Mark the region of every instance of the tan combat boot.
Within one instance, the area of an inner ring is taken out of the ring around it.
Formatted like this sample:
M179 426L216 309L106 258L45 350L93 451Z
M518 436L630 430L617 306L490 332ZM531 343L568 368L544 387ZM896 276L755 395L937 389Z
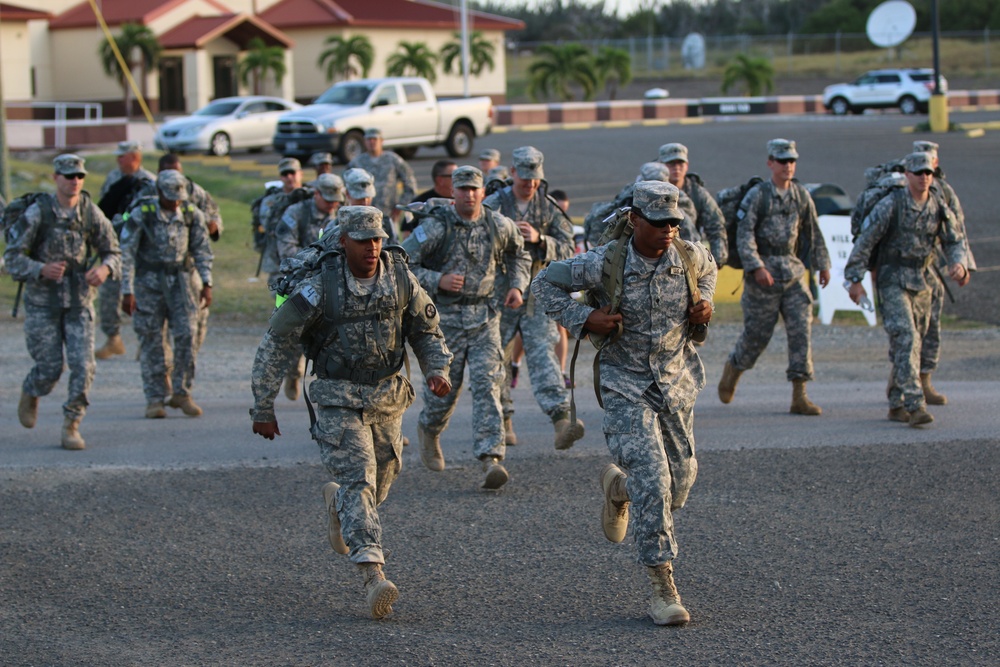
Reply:
M166 413L163 401L153 401L148 404L145 413L145 418L150 419L161 419L166 417Z
M172 408L181 409L184 414L188 416L195 417L202 415L203 411L193 400L189 394L179 395L176 394L171 396L166 405Z
M62 431L61 442L62 448L69 450L83 450L85 447L85 442L78 430L80 419L76 419L69 417L64 417L64 423Z
M930 373L920 373L920 379L925 400L928 405L946 405L948 401L946 396L938 392L932 385Z
M518 438L513 428L512 419L508 414L503 421L505 446L513 446L518 444Z
M562 416L554 422L554 446L556 450L566 450L572 447L575 442L583 437L585 433L584 423L578 419L574 423L566 416Z
M649 615L656 625L679 625L689 622L691 616L683 606L672 576L672 564L668 562L661 565L647 568L647 572L653 587L653 591L650 601Z
M934 417L923 407L921 407L910 413L909 426L913 427L917 427L934 422Z
M734 396L737 384L743 372L735 368L731 362L727 361L724 368L723 374L718 386L718 394L721 402L727 404L731 402Z
M18 417L22 426L29 429L34 427L37 421L38 397L30 395L22 391L18 406Z
M487 456L482 459L482 467L485 475L482 488L490 490L500 489L509 479L509 473L501 463L499 457Z
M615 544L624 541L628 525L630 500L626 488L627 477L620 468L613 463L609 463L601 472L600 480L605 499L602 510L602 529L607 539Z
M104 345L95 351L94 355L96 359L105 360L112 357L125 354L126 350L121 336L116 334L108 337Z
M341 525L336 508L335 501L337 492L340 488L338 484L334 482L330 482L323 486L323 493L328 515L328 540L333 550L337 553L343 555L349 553L349 549L342 536L341 529Z
M909 423L911 414L902 406L894 408L890 408L888 412L888 420L904 423Z
M818 406L811 402L806 393L806 381L801 379L796 379L792 381L793 385L793 393L792 402L790 408L790 413L813 416L817 416L822 414L822 409Z
M427 468L433 471L442 471L445 467L445 462L440 445L440 439L439 434L431 434L418 424L418 439L420 447L420 455L422 461Z
M358 567L364 578L364 586L366 594L366 598L372 618L378 620L392 612L392 604L398 599L398 590L392 582L386 579L382 570L382 565L378 563L359 563Z

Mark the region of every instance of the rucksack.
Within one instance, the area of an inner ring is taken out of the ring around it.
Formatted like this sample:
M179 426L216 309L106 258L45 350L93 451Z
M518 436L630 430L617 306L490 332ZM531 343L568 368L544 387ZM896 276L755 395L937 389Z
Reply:
M738 213L742 202L748 191L757 184L763 182L763 179L757 176L753 176L746 183L721 190L716 195L716 201L723 215L728 242L728 257L726 265L736 269L743 269L742 263L737 246L737 231L739 220Z
M2 231L6 243L10 244L10 239L8 235L9 231L17 221L31 205L48 194L40 191L31 193L27 193L12 200L6 207L0 220L0 231ZM46 217L43 210L43 224Z
M896 189L906 187L906 180L902 173L890 171L876 175L874 179L866 179L869 185L859 194L851 214L851 228L852 242L856 241L859 235L864 228L864 221L878 202ZM866 170L867 177L871 170Z
M254 249L261 253L265 248L268 235L273 235L276 224L286 209L292 205L311 198L314 192L310 187L300 187L287 194L279 187L273 187L267 190L265 194L253 200L250 205L251 211ZM268 220L261 219L260 211L263 200L272 195L276 196L268 210Z

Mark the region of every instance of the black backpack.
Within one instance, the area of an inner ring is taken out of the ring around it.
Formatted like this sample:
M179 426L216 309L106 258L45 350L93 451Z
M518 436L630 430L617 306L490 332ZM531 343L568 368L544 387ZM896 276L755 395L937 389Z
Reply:
M763 182L763 179L757 176L753 176L746 183L721 190L716 195L716 200L723 215L728 242L728 257L726 265L738 269L743 269L742 262L737 247L737 229L739 220L738 215L741 203L749 190L759 183Z

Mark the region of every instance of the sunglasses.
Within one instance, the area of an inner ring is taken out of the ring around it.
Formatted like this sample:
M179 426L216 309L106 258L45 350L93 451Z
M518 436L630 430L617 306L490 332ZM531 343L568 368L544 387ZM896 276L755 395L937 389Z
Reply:
M62 174L63 178L70 180L82 180L85 178L85 174L81 173L75 173L71 174Z
M636 211L635 214L644 221L655 228L661 229L669 226L673 228L680 226L681 220L674 219L658 220L651 220Z
M280 172L280 176L283 177L291 176L297 173L296 171L292 170L287 170L289 171L284 171Z
M798 160L795 158L775 158L775 162L784 165L791 164L795 164Z
M929 170L921 170L913 173L917 174L915 175L922 176L931 176L933 175L933 171Z

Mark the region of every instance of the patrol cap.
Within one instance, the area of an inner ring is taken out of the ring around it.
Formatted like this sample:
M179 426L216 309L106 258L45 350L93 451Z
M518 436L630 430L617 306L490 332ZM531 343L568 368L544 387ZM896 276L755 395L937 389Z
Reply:
M647 181L663 181L665 182L669 180L669 171L665 164L661 162L647 162L640 167L640 172L636 179L636 182Z
M670 183L659 181L641 181L635 185L633 197L633 207L645 218L652 221L669 220L684 220L684 215L678 207L679 190Z
M142 152L142 146L141 142L133 140L126 140L118 143L116 148L115 155L120 156L135 152Z
M767 147L769 157L776 159L798 159L799 155L796 149L796 143L792 140L777 138L779 139L773 139L768 142Z
M452 185L454 189L463 188L483 188L484 186L482 171L475 167L466 165L457 168L452 174Z
M383 215L378 208L367 206L346 206L339 209L337 215L337 222L341 235L359 241L377 238L388 239L388 234L384 231L382 223Z
M383 136L382 132L380 128L370 127L365 130L364 135L364 139L373 138L382 138Z
M312 154L309 161L310 166L315 167L325 164L334 164L334 160L332 154L328 152L317 152Z
M321 196L325 200L329 202L346 202L344 183L340 177L331 173L327 173L319 176L314 183L316 190Z
M182 201L188 199L187 184L187 180L179 170L168 169L159 172L157 176L157 187L161 195L166 199L173 201Z
M498 180L506 183L510 178L510 174L507 168L503 166L498 166L489 170L484 181L487 183Z
M905 161L906 172L916 173L925 170L933 172L934 168L933 161L933 156L927 152L915 152L906 156Z
M347 170L343 174L343 179L345 183L348 194L354 199L358 199L375 196L376 192L374 185L374 176L362 168L352 168Z
M520 178L528 180L540 179L544 179L543 164L544 157L541 151L531 146L525 146L514 149L512 153L514 171Z
M939 144L932 141L922 140L914 140L912 147L913 152L925 152L937 155L939 151Z
M498 162L501 160L501 154L499 150L495 149L485 149L480 153L479 158L481 160L488 160Z
M278 169L279 173L287 171L302 171L301 162L297 159L292 157L283 157L278 164Z
M54 173L63 175L78 174L82 174L86 175L88 172L84 167L85 159L75 154L62 154L53 159Z
M665 164L670 162L679 160L688 163L688 150L685 145L678 143L669 143L662 145L659 149L659 161Z

